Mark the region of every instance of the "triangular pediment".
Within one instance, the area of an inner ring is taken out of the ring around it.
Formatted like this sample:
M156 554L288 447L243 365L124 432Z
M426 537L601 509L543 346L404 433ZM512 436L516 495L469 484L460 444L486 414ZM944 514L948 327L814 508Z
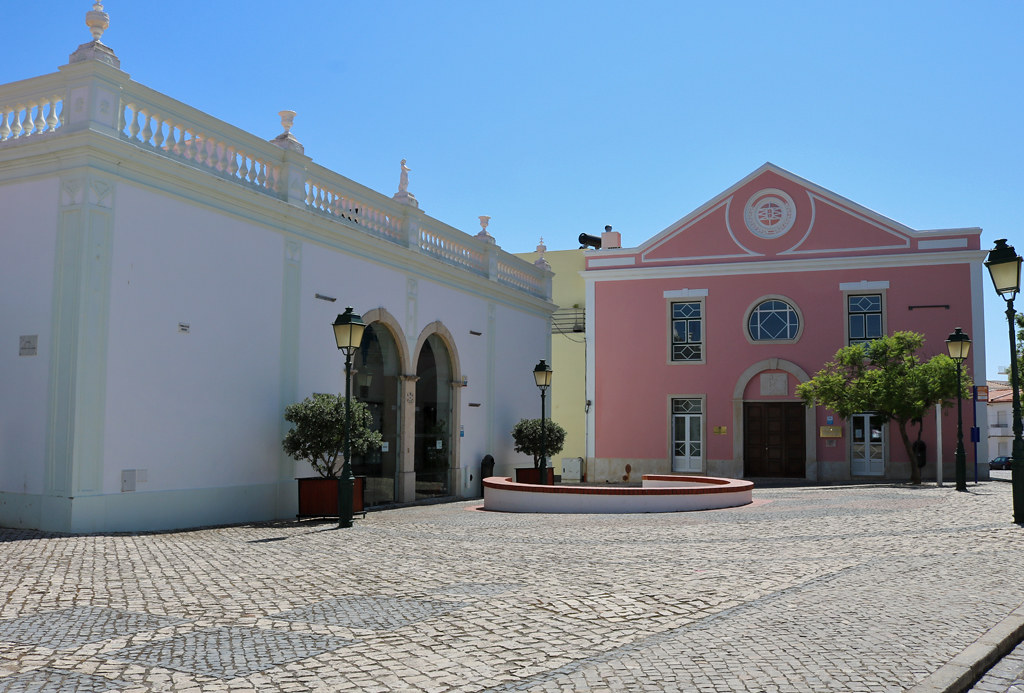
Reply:
M716 262L744 260L793 259L801 257L844 256L874 252L891 252L910 248L915 231L774 165L767 163L742 180L636 248L639 262L643 265Z

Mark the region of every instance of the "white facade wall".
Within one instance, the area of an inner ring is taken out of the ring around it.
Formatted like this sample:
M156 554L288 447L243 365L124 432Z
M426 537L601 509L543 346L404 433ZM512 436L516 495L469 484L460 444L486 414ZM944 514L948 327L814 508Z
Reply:
M46 434L48 376L51 355L50 344L54 255L57 221L57 181L53 177L0 186L0 256L3 260L0 285L0 387L0 488L36 495L42 493ZM37 355L19 356L21 336L37 337ZM33 206L18 204L23 199L49 200L50 204Z
M245 221L130 185L118 184L116 192L111 290L104 478L103 493L120 493L122 469L147 469L147 481L137 484L140 491L182 490L236 485L240 477L256 483L272 483L276 478L277 430L265 424L279 415L281 285L283 242L279 235ZM179 323L188 324L188 333L179 331Z
M74 64L76 113L87 122L61 121L55 131L0 142L0 340L0 470L0 525L78 532L147 530L295 517L297 494L294 479L309 472L282 453L285 407L316 392L344 392L344 358L334 344L330 323L346 306L392 319L405 353L400 374L415 376L419 347L431 331L449 345L453 365L452 495L479 496L479 460L489 452L499 461L514 456L509 429L539 406L531 369L549 353L550 276L500 250L315 165L304 155L279 149L137 85L106 64ZM254 152L274 183L242 179L224 163L229 144L211 142L203 158L144 143L130 125L139 98L118 93L117 84L197 122L188 129L234 137L230 150ZM352 212L338 214L310 192L342 189ZM0 116L25 99L13 92L31 83L0 86ZM398 500L413 500L411 456L405 456ZM38 336L37 355L18 356L21 335ZM117 131L111 109L125 114ZM50 90L63 74L45 77Z
M513 452L514 442L511 437L511 429L521 418L540 418L540 393L533 376L533 370L541 358L551 361L550 346L550 325L544 326L548 331L543 338L543 350L526 348L521 336L529 334L533 326L524 316L515 314L511 311L503 311L495 337L505 347L496 361L497 374L508 373L512 376L497 384L492 417L499 441L495 454L495 475L513 476L515 467L533 467L532 456ZM551 415L551 399L549 390L546 400L547 417ZM525 373L528 377L522 378L520 373Z

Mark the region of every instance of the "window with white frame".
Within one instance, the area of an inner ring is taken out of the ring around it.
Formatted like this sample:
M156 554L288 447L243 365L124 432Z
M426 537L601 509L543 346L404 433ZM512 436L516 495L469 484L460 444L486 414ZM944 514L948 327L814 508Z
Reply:
M703 361L703 303L698 301L671 302L671 361Z
M848 337L848 345L866 344L883 336L883 303L881 294L847 295Z
M801 323L799 314L793 305L783 300L773 298L759 303L750 311L747 321L748 334L753 341L795 341L799 335Z

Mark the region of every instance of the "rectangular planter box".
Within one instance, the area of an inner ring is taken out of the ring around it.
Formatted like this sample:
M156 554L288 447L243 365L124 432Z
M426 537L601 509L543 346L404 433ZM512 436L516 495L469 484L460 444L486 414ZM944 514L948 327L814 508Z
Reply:
M297 478L298 483L299 505L297 518L317 517L338 517L338 480L319 477ZM353 513L360 513L365 515L364 504L364 477L358 476L354 479L353 498Z
M529 468L515 468L515 482L520 483L539 484L541 479L540 474L540 469L531 467ZM553 484L555 480L553 467L546 467L547 479L547 484Z

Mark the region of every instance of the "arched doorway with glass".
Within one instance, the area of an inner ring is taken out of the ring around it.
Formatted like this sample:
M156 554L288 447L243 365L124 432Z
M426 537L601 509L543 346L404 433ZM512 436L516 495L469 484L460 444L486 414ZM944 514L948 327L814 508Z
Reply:
M381 432L383 440L381 448L352 458L353 474L364 477L364 501L367 506L376 506L396 501L401 442L400 382L399 378L401 358L394 335L383 323L376 322L368 324L355 360L352 387L354 398L366 403L373 419L373 428Z
M436 334L430 334L423 343L417 359L416 372L416 398L414 454L415 460L415 497L419 499L452 495L451 485L452 373L452 362L446 343Z

